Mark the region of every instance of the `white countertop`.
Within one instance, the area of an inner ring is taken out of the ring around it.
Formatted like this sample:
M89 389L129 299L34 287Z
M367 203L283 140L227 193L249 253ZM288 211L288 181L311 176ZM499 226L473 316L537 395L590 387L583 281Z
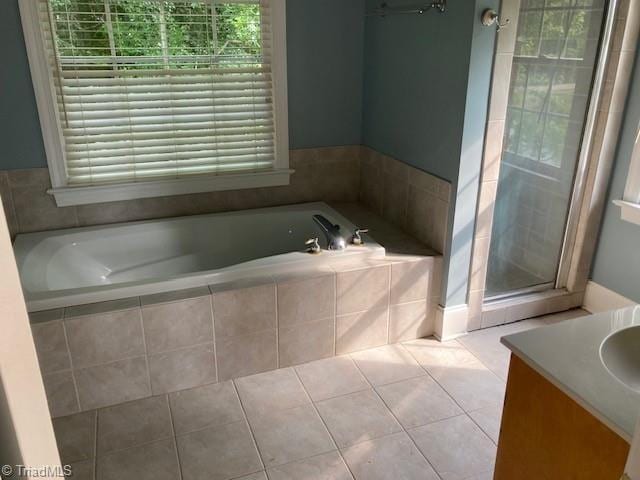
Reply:
M636 393L620 382L607 371L601 361L599 352L600 346L604 339L614 332L640 323L640 305L627 308L564 321L551 325L506 336L501 339L502 343L527 364L559 388L628 442L631 443L637 418L640 413L640 394Z

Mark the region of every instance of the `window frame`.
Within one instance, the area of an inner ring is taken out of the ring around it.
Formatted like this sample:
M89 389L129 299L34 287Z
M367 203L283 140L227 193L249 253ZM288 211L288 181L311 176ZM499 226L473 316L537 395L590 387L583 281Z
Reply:
M48 192L53 195L58 207L173 195L288 185L292 171L289 167L288 104L286 30L286 0L269 0L271 11L272 46L271 72L273 81L273 98L275 154L274 169L265 172L217 174L201 174L179 178L169 178L98 185L68 186L67 181L63 136L57 109L56 94L52 75L50 75L36 0L18 0L26 47L52 187Z
M632 149L629 168L623 198L620 200L614 200L613 203L621 208L621 219L633 223L640 225L640 123L636 130L636 134L634 144Z

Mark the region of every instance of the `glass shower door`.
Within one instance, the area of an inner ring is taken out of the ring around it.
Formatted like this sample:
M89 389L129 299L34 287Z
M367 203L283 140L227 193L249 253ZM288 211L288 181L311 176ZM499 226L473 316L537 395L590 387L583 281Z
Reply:
M536 289L552 288L555 283L562 249L587 110L589 102L605 13L605 0L522 0L512 69L504 139L487 274L486 297L498 297Z

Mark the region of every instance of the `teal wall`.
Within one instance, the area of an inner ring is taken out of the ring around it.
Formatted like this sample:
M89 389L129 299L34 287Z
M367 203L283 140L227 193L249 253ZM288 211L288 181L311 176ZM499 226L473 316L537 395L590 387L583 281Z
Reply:
M288 30L287 34L288 50L289 117L291 148L298 148L356 144L361 143L361 122L364 22L364 0L287 0ZM0 170L47 166L19 15L17 0L0 0L0 54L5 66L0 71Z
M598 246L592 271L592 280L632 300L640 303L640 226L621 220L619 207L613 205L611 201L622 199L630 163L630 158L640 120L640 48L635 59L635 67L631 84L631 89L627 102L620 139L618 146L613 174L611 180L603 223L601 229Z
M446 14L430 11L422 15L400 15L385 17L367 17L365 37L363 128L363 143L379 151L452 182L456 180L460 158L461 134L463 126L472 28L474 1L448 1ZM391 6L416 5L413 0L393 0L388 2ZM379 5L379 0L368 0L367 7L371 10Z
M41 167L46 165L46 160L35 100L17 4L17 0L0 0L0 57L4 65L0 69L0 169Z
M292 148L298 148L357 144L361 143L364 31L364 0L287 0L287 16L289 20L287 28L289 107L289 125Z

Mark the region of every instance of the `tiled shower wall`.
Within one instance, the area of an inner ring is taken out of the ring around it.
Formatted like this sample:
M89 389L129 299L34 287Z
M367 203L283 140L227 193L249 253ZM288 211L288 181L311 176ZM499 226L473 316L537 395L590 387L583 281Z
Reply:
M336 203L361 202L438 252L444 251L450 192L450 183L362 146L348 146L290 150L290 165L295 171L288 186L224 191L123 201L58 208L52 196L45 192L51 186L47 168L0 171L0 192L12 237L19 233L189 215L222 212L317 201Z
M207 384L391 343L430 335L433 331L434 305L439 294L440 259L436 257L388 256L384 259L365 262L333 262L312 270L194 289L73 307L31 314L33 334L51 412L55 417Z
M549 281L555 276L558 260L552 253L556 251L563 239L567 206L571 193L568 182L562 183L558 179L528 171L503 162L500 171L501 183L504 187L500 192L495 208L493 224L492 253L498 261L507 262L545 282ZM559 187L566 187L563 191L559 191Z

